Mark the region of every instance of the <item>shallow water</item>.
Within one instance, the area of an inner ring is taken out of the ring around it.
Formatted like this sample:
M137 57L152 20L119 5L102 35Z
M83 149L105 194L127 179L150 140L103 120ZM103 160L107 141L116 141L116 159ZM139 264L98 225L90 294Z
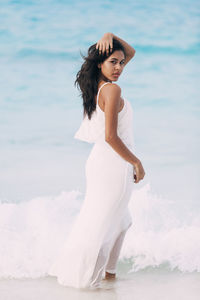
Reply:
M102 281L101 287L96 290L90 290L84 289L80 290L62 286L57 283L55 278L51 277L36 279L28 279L18 280L14 279L8 280L0 280L0 284L1 294L5 300L10 300L14 298L17 300L26 299L42 299L47 298L50 300L58 299L89 300L94 298L98 300L102 299L109 300L159 300L162 294L162 299L167 300L169 299L174 300L180 299L185 300L190 299L195 300L199 299L200 288L199 285L200 274L198 273L185 274L175 271L171 273L159 270L152 270L149 272L138 272L132 276L122 275L113 281Z

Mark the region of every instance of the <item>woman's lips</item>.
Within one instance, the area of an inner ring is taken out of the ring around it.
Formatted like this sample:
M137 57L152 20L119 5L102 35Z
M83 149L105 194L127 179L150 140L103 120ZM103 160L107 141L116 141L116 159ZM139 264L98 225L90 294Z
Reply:
M121 75L119 74L113 74L114 77L119 77Z

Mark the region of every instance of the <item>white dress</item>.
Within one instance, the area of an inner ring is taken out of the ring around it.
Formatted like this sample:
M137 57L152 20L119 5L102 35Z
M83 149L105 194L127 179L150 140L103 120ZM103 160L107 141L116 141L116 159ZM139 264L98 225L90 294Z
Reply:
M66 243L53 264L50 268L48 274L56 276L59 283L63 285L79 288L93 288L98 287L103 275L104 271L116 272L109 269L112 264L112 258L110 254L113 249L118 247L116 241L121 245L119 242L120 238L122 243L123 237L119 234L126 231L132 225L132 220L128 208L128 204L133 188L133 175L134 171L133 166L119 155L105 140L105 115L98 104L98 98L100 90L106 84L113 84L106 81L99 89L97 96L97 104L96 109L93 113L91 120L86 116L83 120L78 130L75 134L74 138L94 144L92 149L86 162L85 170L86 178L86 194L80 211L67 238ZM132 125L133 117L133 111L130 102L124 99L124 107L118 114L118 135L128 148L133 152L133 129Z

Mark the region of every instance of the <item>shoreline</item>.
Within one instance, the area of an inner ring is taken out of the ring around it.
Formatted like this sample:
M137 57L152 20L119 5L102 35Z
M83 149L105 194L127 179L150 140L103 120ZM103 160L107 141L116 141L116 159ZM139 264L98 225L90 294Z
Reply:
M46 299L51 300L57 299L62 300L71 299L92 300L95 295L95 300L102 299L108 300L111 299L120 299L132 300L134 294L134 300L154 300L159 298L166 299L175 300L179 299L183 300L190 299L195 300L199 299L200 289L199 283L200 277L200 272L187 273L183 273L179 271L169 271L158 269L145 271L145 270L134 273L124 275L119 272L116 280L109 281L103 280L100 288L96 290L80 290L73 288L63 286L58 283L56 277L50 276L34 279L0 279L0 295L2 299L7 300L35 299L40 300Z

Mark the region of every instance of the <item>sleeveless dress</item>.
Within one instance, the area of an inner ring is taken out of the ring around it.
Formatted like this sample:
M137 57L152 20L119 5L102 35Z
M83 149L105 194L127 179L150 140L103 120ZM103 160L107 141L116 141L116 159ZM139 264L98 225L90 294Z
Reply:
M99 106L98 101L99 93L105 84L113 84L109 82L105 82L99 89L97 96L97 104L90 121L86 114L77 132L75 133L74 138L94 144L91 150L85 166L86 182L86 194L79 213L74 222L71 230L63 247L56 260L50 268L48 274L55 276L60 284L77 288L97 288L102 278L102 272L104 271L109 260L109 255L114 244L120 233L127 230L131 226L132 221L128 206L134 183L133 179L134 171L133 166L119 155L105 140L105 115ZM133 129L132 125L133 117L133 111L130 102L124 98L124 104L123 108L118 114L118 126L117 131L118 135L127 147L133 152Z

